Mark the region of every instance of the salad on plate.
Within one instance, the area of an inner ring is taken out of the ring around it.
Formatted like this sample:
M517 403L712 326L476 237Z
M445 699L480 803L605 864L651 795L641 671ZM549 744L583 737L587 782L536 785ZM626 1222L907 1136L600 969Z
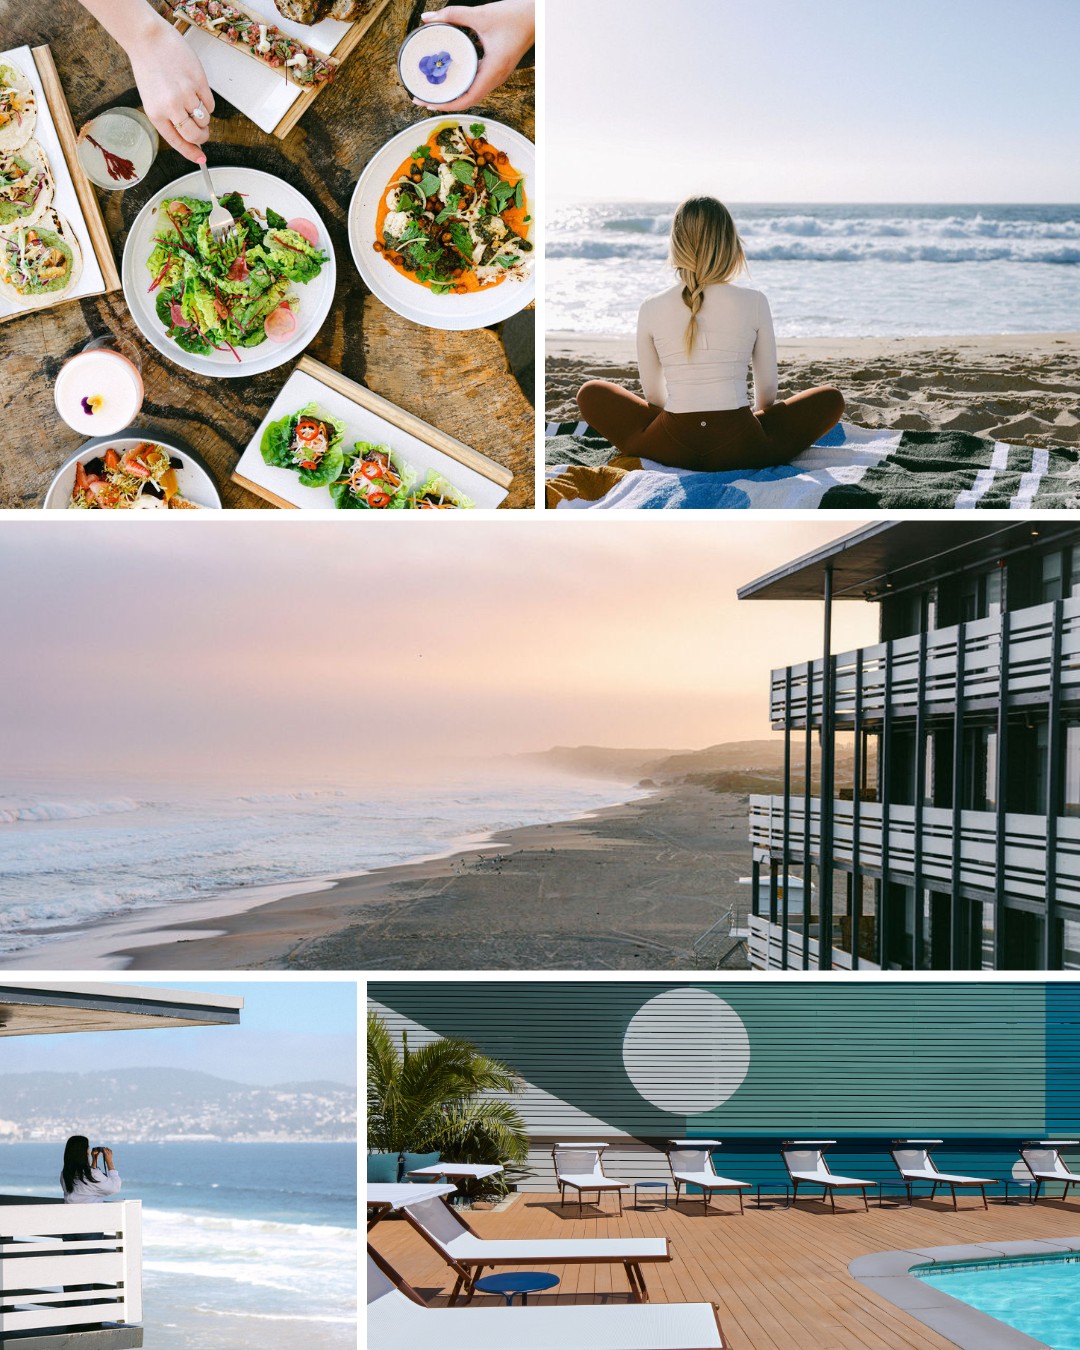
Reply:
M171 456L166 448L152 442L144 442L121 453L109 446L101 455L75 465L75 477L69 505L75 509L200 509L197 504L186 499L180 493L175 471L183 466L181 460Z
M154 246L146 263L152 278L148 291L156 293L155 310L169 338L185 351L202 355L214 351L230 351L240 360L238 348L258 346L268 339L284 343L296 332L298 299L294 287L317 278L329 256L318 248L318 232L314 223L302 217L288 221L273 210L246 206L242 197L234 192L219 199L233 216L236 227L216 242L207 223L213 203L195 197L166 198L157 208L162 225L153 235Z

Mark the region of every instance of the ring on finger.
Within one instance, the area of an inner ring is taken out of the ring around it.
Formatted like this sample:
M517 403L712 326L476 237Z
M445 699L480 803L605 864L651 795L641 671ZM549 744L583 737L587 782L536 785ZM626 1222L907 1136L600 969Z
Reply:
M207 110L201 100L200 100L190 116L194 120L200 123L206 120L208 116Z

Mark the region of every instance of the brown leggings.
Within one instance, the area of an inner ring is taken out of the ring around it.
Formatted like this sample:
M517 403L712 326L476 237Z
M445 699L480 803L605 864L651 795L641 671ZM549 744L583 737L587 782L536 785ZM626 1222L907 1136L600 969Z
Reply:
M762 413L753 413L749 407L708 413L667 413L620 386L606 381L590 381L581 388L576 398L583 419L622 453L647 459L672 467L701 471L762 468L787 463L837 424L846 405L840 391L830 386L810 389L778 402Z

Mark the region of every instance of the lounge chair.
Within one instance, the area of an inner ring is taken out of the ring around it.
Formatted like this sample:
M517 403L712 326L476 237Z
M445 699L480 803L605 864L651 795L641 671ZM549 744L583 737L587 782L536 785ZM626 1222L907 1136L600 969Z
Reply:
M446 1308L429 1308L381 1256L369 1246L367 1278L367 1344L370 1350L415 1350L419 1347L438 1346L440 1350L543 1350L628 1350L630 1346L659 1350L725 1350L716 1308L709 1303L611 1306L600 1305Z
M584 1191L597 1191L597 1206L600 1206L603 1191L615 1191L618 1195L620 1216L622 1212L622 1193L630 1184L611 1179L604 1174L602 1162L603 1151L609 1146L605 1143L555 1143L552 1152L561 1204L565 1204L565 1192L568 1187L577 1190L579 1201L579 1214L582 1209Z
M671 1140L668 1155L669 1166L676 1188L676 1204L679 1204L681 1187L695 1185L701 1188L706 1212L713 1192L736 1191L739 1200L740 1213L744 1213L743 1191L750 1188L751 1183L719 1176L715 1171L712 1161L712 1150L721 1146L721 1140Z
M1060 1151L1062 1147L1080 1144L1079 1140L1058 1140L1054 1141L1033 1141L1023 1144L1019 1150L1021 1158L1036 1183L1033 1203L1038 1200L1042 1186L1046 1183L1060 1183L1065 1187L1062 1199L1067 1199L1070 1186L1080 1186L1080 1174L1071 1172L1061 1158Z
M638 1302L649 1302L641 1267L643 1263L669 1262L671 1258L667 1237L623 1239L485 1239L476 1234L466 1221L440 1197L401 1206L405 1218L443 1258L457 1277L449 1301L452 1305L464 1288L468 1302L474 1297L476 1281L487 1267L530 1267L563 1264L603 1263L622 1264L626 1272L632 1298Z
M824 1157L825 1149L837 1141L833 1140L794 1140L783 1143L781 1147L782 1157L793 1186L792 1204L796 1203L800 1185L820 1186L829 1197L832 1209L835 1213L835 1190L861 1190L865 1208L868 1212L867 1188L877 1184L870 1180L840 1176L832 1173Z
M956 1192L958 1187L981 1190L984 1208L988 1208L985 1186L1002 1184L997 1180L941 1172L932 1158L932 1148L943 1140L896 1140L890 1149L891 1155L908 1189L909 1203L912 1198L912 1185L916 1182L932 1182L931 1199L935 1197L938 1186L947 1187L951 1190L954 1210L958 1209Z

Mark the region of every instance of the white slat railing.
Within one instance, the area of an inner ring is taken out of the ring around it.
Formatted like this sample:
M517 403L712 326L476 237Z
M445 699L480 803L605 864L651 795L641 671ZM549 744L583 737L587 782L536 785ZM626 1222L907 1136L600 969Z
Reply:
M142 1255L141 1202L137 1200L70 1206L59 1202L14 1200L0 1196L0 1339L13 1333L88 1326L104 1322L138 1324L142 1317ZM72 1240L72 1235L94 1235Z

